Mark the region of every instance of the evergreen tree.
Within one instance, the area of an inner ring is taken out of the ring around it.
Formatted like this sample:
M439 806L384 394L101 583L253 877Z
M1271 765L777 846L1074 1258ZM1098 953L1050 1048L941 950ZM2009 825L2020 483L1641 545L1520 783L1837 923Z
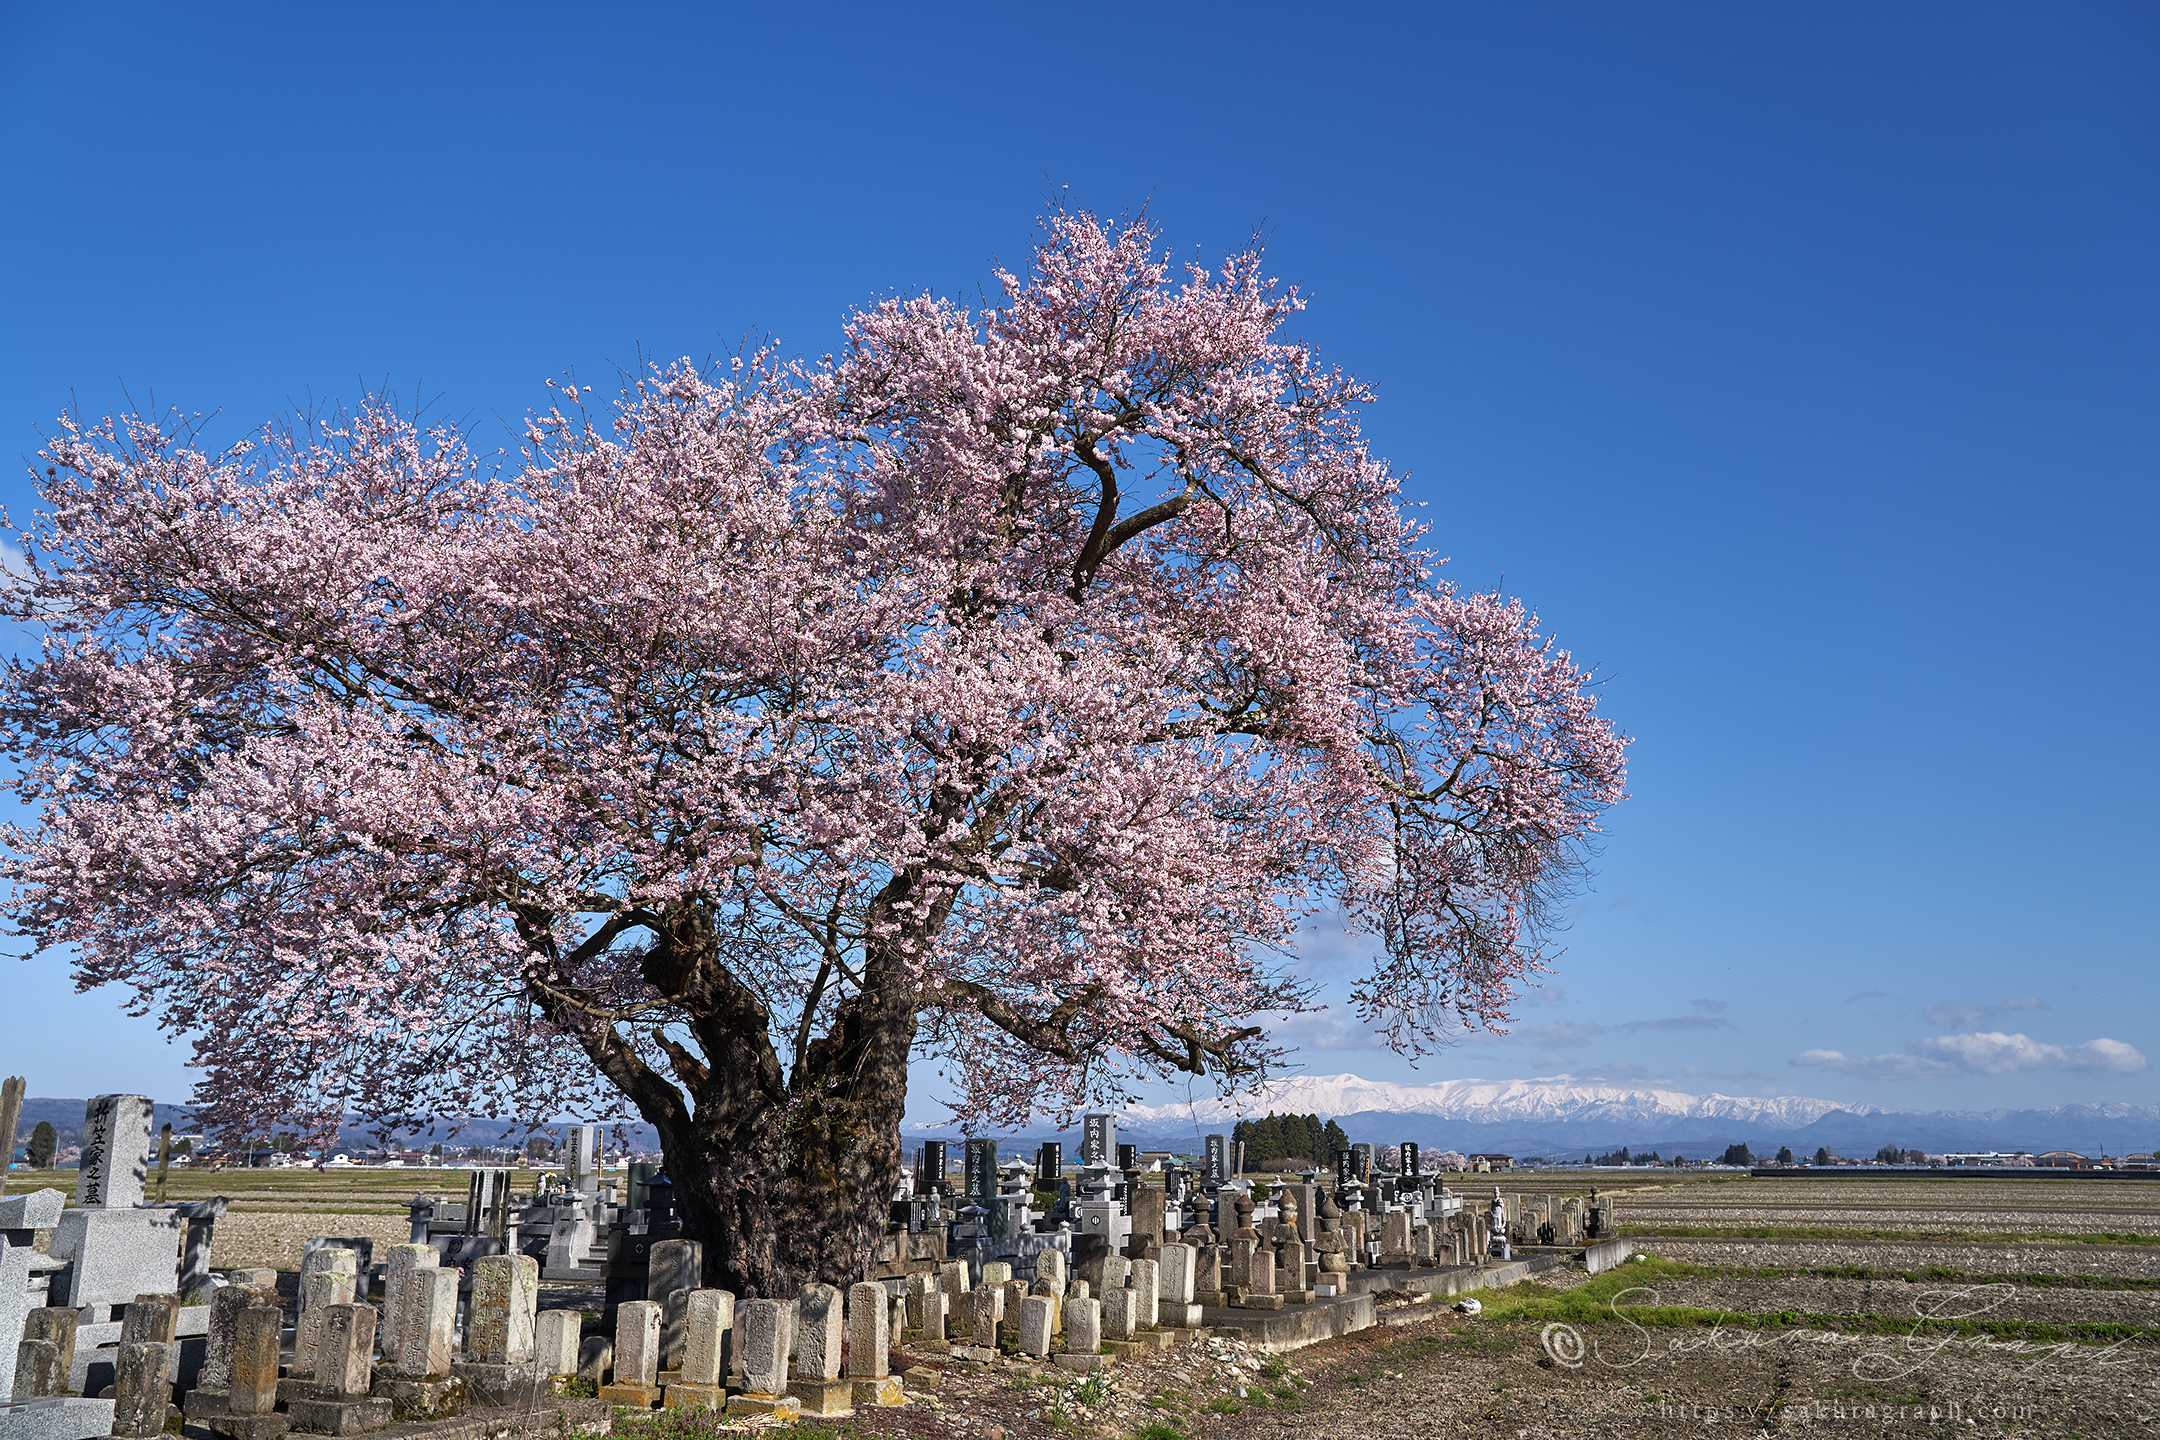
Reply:
M1749 1165L1753 1163L1753 1157L1745 1143L1735 1143L1727 1147L1721 1162L1728 1165Z
M1826 1146L1818 1148L1813 1163L1819 1166L1827 1166L1831 1164L1832 1157Z
M1255 1125L1249 1153L1260 1157L1255 1163L1255 1168L1271 1168L1274 1160L1282 1155L1282 1122L1271 1112Z
M1778 1164L1793 1164L1795 1157L1789 1146L1780 1148L1777 1157Z
M1322 1154L1315 1159L1331 1159L1334 1153L1341 1150L1348 1150L1352 1144L1346 1133L1337 1122L1331 1119L1326 1123L1322 1136Z
M57 1143L57 1134L50 1122L40 1120L34 1127L26 1148L26 1161L32 1169L45 1169L51 1166Z

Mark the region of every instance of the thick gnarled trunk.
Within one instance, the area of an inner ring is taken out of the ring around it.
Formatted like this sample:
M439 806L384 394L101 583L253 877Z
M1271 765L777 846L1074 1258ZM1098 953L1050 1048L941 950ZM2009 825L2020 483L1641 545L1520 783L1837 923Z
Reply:
M763 1049L763 1055L715 1053L720 1036L703 1026L710 1061L685 1078L694 1113L657 1127L685 1234L704 1243L705 1281L745 1297L791 1297L807 1282L848 1285L864 1278L886 1224L902 1163L899 1129L906 1103L909 1056L917 1027L912 995L896 983L844 1000L830 1033L810 1043L783 1087L777 1087L765 1034L730 1036L740 1051Z

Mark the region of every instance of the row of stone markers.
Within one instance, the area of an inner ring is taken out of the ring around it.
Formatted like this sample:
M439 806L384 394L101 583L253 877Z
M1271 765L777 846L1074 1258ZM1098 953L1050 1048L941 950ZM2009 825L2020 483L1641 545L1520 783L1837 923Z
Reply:
M846 1414L856 1407L904 1404L903 1388L891 1372L890 1348L898 1296L874 1279L847 1288L812 1283L791 1300L738 1299L731 1291L702 1287L703 1246L695 1241L671 1238L650 1247L646 1298L617 1305L614 1335L579 1338L566 1326L559 1339L540 1345L551 1366L571 1366L610 1403L641 1408L722 1409L736 1415Z

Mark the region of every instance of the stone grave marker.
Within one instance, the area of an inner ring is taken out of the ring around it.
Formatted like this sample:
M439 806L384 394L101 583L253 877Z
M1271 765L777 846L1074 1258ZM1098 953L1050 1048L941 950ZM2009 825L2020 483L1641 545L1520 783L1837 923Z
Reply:
M656 1301L627 1301L618 1307L614 1352L614 1383L602 1388L599 1397L616 1404L649 1410L662 1399L658 1381L663 1306Z
M535 1357L543 1372L552 1377L567 1377L578 1373L582 1317L577 1310L553 1309L539 1313L536 1319Z

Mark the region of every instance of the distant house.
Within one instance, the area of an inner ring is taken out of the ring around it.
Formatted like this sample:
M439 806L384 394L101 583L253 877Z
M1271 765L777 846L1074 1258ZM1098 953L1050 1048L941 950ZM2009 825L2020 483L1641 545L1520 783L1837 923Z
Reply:
M1483 1170L1496 1171L1511 1170L1514 1166L1514 1157L1506 1154L1472 1154L1467 1157L1474 1167Z
M2044 1153L2035 1157L2032 1164L2042 1167L2086 1170L2096 1168L2095 1162L2090 1158L2078 1152L2059 1150Z

